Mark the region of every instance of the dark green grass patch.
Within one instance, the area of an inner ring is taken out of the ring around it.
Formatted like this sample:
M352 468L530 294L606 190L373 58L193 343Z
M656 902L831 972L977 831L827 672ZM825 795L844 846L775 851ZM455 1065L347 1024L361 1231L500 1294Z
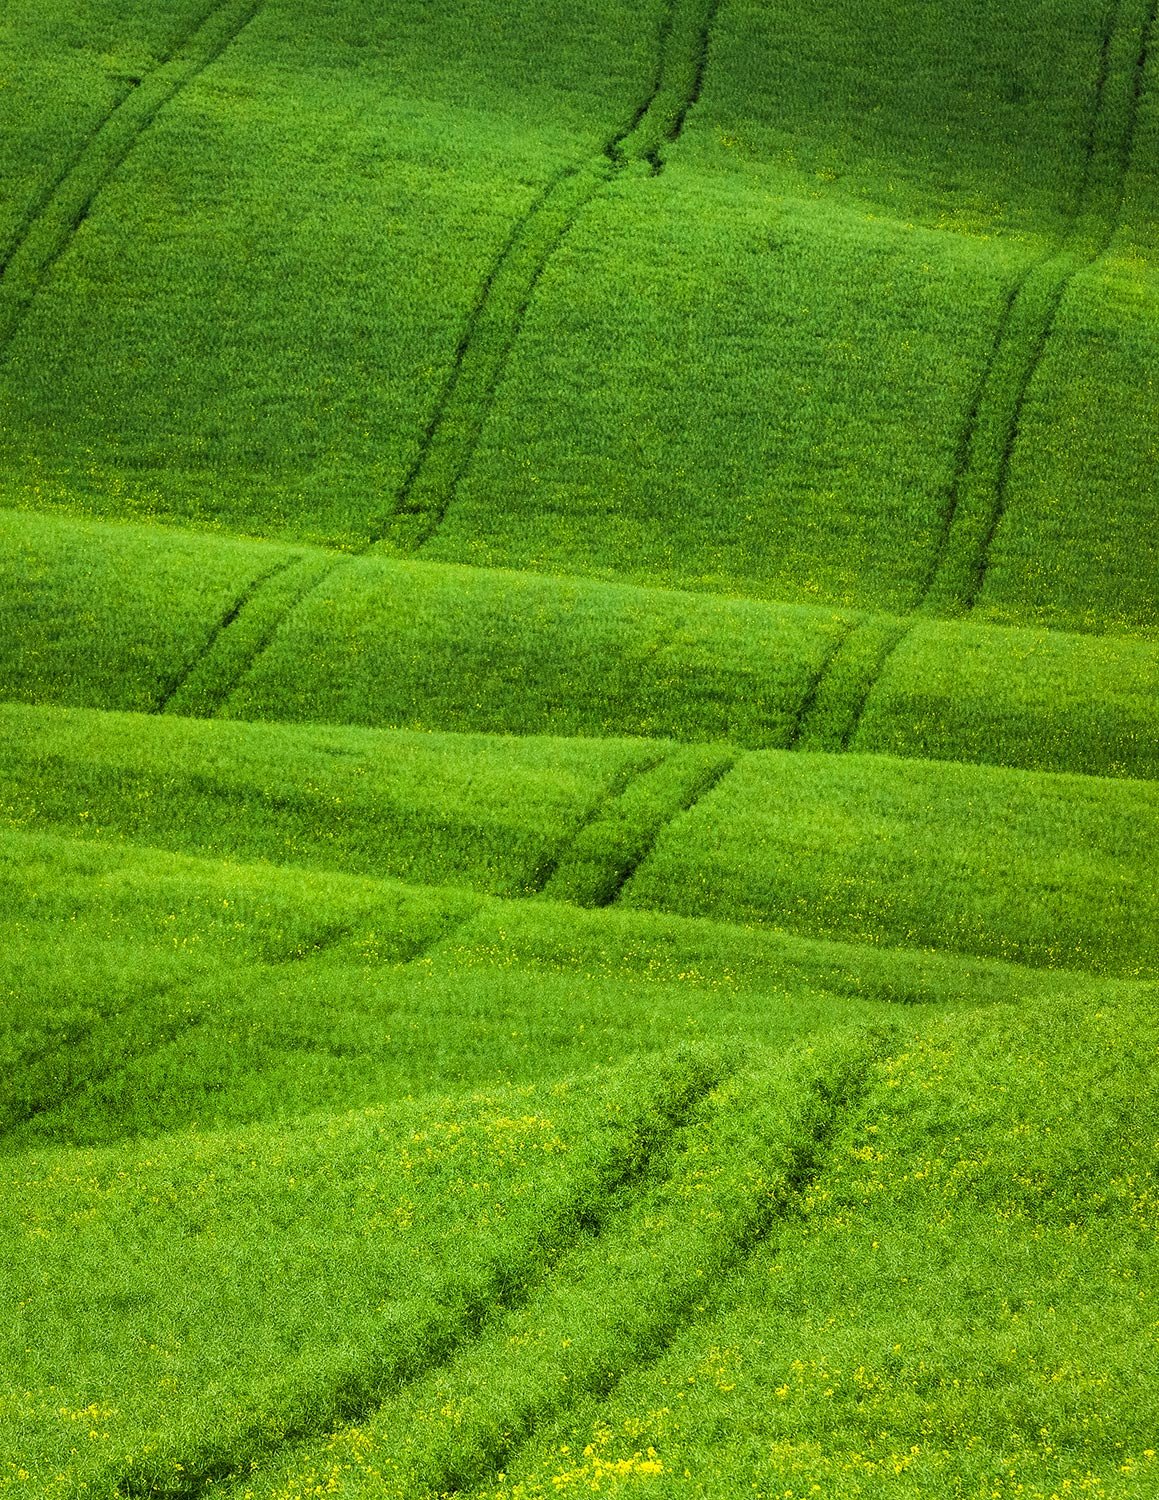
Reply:
M533 895L571 855L584 865L585 829L603 828L627 885L607 889L636 907L778 926L816 936L952 951L1127 976L1152 973L1157 962L1156 859L1159 792L1152 782L1050 774L875 756L750 751L690 809L698 786L681 782L684 752L675 752L666 818L641 779L639 797L625 797L626 823L611 807L636 776L675 751L671 743L470 736L228 723L11 706L2 708L5 819L11 826L135 840L174 849L461 885L489 894Z
M210 0L175 0L160 7L145 0L101 0L74 6L23 4L7 7L0 42L4 81L4 108L0 126L0 174L6 186L0 206L0 265L5 266L62 176L106 119L174 48L210 8Z
M963 416L1001 309L1005 284L1026 257L1016 245L986 245L880 219L826 202L779 198L741 182L708 182L671 168L657 179L625 178L588 208L544 274L470 469L424 557L660 582L804 602L827 602L897 611L917 602L940 532Z
M744 748L859 749L1103 775L1154 778L1159 737L1159 647L1142 638L1079 635L847 612L513 572L286 549L158 528L114 525L11 511L0 514L0 697L32 702L282 721L346 723L382 728L722 740Z
M781 745L791 737L806 675L818 667L844 620L832 612L519 573L366 558L343 568L306 599L224 704L227 717L333 721L450 730L599 735L630 734L700 740L725 739L741 745Z
M696 172L787 182L794 190L867 202L898 219L925 222L966 234L1059 232L1078 187L1097 85L1104 28L1112 18L1098 0L1028 0L1012 6L997 0L904 0L819 13L807 0L789 0L773 8L758 0L728 0L717 16L702 100L683 134L678 156Z
M617 908L586 912L557 903L486 900L466 893L282 867L211 861L52 835L7 834L0 841L2 988L0 1115L4 1150L22 1150L36 1143L89 1144L259 1120L291 1119L324 1107L348 1108L447 1090L537 1082L685 1042L728 1039L778 1049L840 1022L875 1022L888 1010L928 1006L974 1007L1101 992L1109 986L1075 974L1035 972L986 961L803 939L789 934Z
M1013 628L1000 629L921 620L914 625L892 654L866 703L852 745L859 750L1148 779L1159 774L1159 656L1154 643L1141 638L1098 636Z

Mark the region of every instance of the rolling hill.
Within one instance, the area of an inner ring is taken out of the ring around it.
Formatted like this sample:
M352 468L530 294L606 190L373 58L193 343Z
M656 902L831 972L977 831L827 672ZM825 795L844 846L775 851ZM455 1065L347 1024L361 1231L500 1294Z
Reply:
M557 1496L1145 1500L1159 1492L1159 397L1159 28L1154 0L888 0L824 12L799 0L8 0L0 22L0 1193L6 1295L0 1315L0 1496L21 1500L541 1500Z

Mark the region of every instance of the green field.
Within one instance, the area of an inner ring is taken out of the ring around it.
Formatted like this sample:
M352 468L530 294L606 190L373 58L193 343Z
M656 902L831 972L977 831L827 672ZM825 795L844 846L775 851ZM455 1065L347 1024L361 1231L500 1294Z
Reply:
M827 11L799 0L12 0L0 10L0 1128L0 1500L546 1500L592 1493L663 1500L1152 1500L1159 1491L1159 38L1157 0L885 0Z

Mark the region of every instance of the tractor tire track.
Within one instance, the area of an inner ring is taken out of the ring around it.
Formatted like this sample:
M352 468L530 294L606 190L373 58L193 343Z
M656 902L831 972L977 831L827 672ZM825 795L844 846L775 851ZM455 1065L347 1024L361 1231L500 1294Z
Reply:
M395 556L418 553L438 532L466 474L542 277L586 207L616 176L636 162L648 161L659 171L661 144L677 140L701 92L708 61L710 30L721 0L671 0L659 30L656 69L648 90L628 121L610 137L596 158L560 169L513 225L487 273L460 335L449 373L421 435L416 456L399 489L391 512L371 527L362 555L380 548ZM253 668L278 628L302 599L291 606L219 701L225 702Z
M22 321L51 272L91 210L96 198L167 104L211 65L256 15L264 0L220 0L164 62L128 91L102 121L9 254L0 279L0 361L5 356Z
M1116 105L1112 83L1128 0L1120 0L1109 13L1102 38L1091 111L1085 136L1083 172L1062 241L1056 252L1028 267L1014 283L998 319L991 348L965 420L934 556L914 607L921 613L954 616L973 610L984 585L995 537L1009 506L1012 459L1019 440L1031 385L1041 366L1066 295L1078 274L1093 267L1107 252L1119 227L1133 154L1139 109L1159 5L1149 0L1129 65L1130 81L1122 106Z
M797 748L802 737L815 714L818 696L832 666L851 635L858 629L862 621L855 618L845 624L828 647L817 667L808 680L784 746L787 750Z
M848 750L856 733L870 697L888 662L913 627L914 619L885 616L869 616L855 624L841 639L826 661L812 686L799 718L797 732L789 748L796 750L833 753Z
M380 1477L413 1500L428 1500L474 1489L510 1466L547 1427L582 1405L609 1399L628 1378L654 1365L678 1340L714 1313L757 1254L784 1227L807 1217L813 1188L830 1163L834 1141L862 1107L894 1032L882 1029L837 1046L804 1083L787 1126L753 1129L751 1112L741 1095L741 1164L714 1181L711 1137L691 1139L686 1163L678 1161L660 1188L676 1188L670 1200L655 1201L641 1191L622 1224L612 1223L599 1246L576 1244L522 1307L503 1317L481 1342L462 1350L462 1364L435 1372L445 1384L401 1393L369 1417L386 1439L420 1429L419 1415L449 1405L457 1414L440 1442ZM738 1148L733 1132L735 1098L723 1101L715 1146L731 1156ZM685 1192L682 1164L707 1191L699 1225ZM633 1293L646 1256L649 1296ZM569 1353L572 1340L557 1341L570 1318L580 1350ZM639 1214L644 1213L648 1246L641 1256ZM616 1267L617 1287L608 1290L607 1266ZM553 1331L548 1340L536 1344L545 1327ZM512 1359L513 1346L532 1350Z
M298 560L293 557L280 561L254 578L226 610L212 628L204 644L194 657L170 679L161 690L151 712L157 713L169 712L173 699L179 694L206 658L213 652L220 638L263 587Z
M117 1500L201 1500L218 1486L251 1473L260 1458L318 1437L332 1428L361 1423L390 1397L452 1362L465 1348L485 1337L491 1326L530 1302L559 1259L583 1240L596 1240L642 1185L668 1174L678 1150L678 1140L731 1071L723 1059L709 1054L678 1055L668 1066L668 1075L621 1133L623 1139L606 1162L595 1162L592 1188L584 1201L567 1202L546 1216L531 1252L532 1274L526 1274L527 1248L518 1264L499 1264L488 1283L426 1328L414 1329L399 1350L368 1358L365 1368L272 1431L269 1419L244 1427L202 1451L185 1452L179 1460L164 1451L140 1461L118 1477L113 1493Z
M220 620L202 650L164 694L153 712L210 718L218 714L262 656L289 615L336 570L345 565L345 559L296 554L272 567L250 584Z
M179 982L159 985L119 1006L97 1016L90 1026L27 1060L25 1066L34 1075L22 1101L12 1101L0 1110L0 1139L7 1137L126 1072L134 1064L159 1051L206 1021L205 1013L184 1010L142 1020L145 1009L174 995ZM78 1073L78 1067L99 1050L108 1056ZM58 1058L64 1068L65 1078L56 1077Z
M709 34L720 0L672 0L660 29L657 66L650 89L626 125L606 142L600 156L560 171L516 223L488 273L465 325L447 382L424 431L414 464L403 481L391 515L373 529L368 546L388 546L394 553L416 553L437 534L467 472L535 294L551 262L587 206L614 178L635 162L649 162L656 173L662 168L661 147L676 140L701 92L708 58Z
M627 884L652 853L662 835L679 817L693 809L717 787L734 767L739 757L736 752L727 751L714 756L715 764L711 763L695 774L675 805L668 813L645 830L643 840L615 870L613 882L593 905L608 906L620 900Z
M665 764L674 752L667 750L621 768L613 777L605 790L581 816L573 828L552 853L543 860L529 878L528 893L532 895L547 894L547 888L554 880L567 857L583 834L607 815L609 808L622 799L631 786Z

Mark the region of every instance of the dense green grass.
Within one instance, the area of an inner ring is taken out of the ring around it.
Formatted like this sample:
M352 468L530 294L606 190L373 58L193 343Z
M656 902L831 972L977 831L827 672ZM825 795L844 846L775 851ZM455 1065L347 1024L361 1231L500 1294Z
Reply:
M503 4L394 5L384 14L352 0L303 11L296 0L265 0L211 69L190 80L155 120L102 191L11 340L2 369L6 415L2 460L6 493L36 505L63 504L119 513L182 516L243 529L341 541L363 540L402 483L453 363L464 320L512 226L560 169L598 154L646 94L660 9L604 0L576 9L545 2L521 9L517 23ZM112 282L116 293L93 299L92 287Z
M779 926L811 935L952 951L1133 976L1153 976L1159 963L1159 789L1151 782L1015 771L962 764L770 751L736 755L660 742L468 736L229 723L38 708L0 707L0 815L10 827L60 829L81 837L134 839L170 849L463 886L488 894L545 894L595 906L620 900L654 910Z
M109 709L449 731L664 737L763 748L846 749L1148 779L1159 774L1159 649L1146 638L1097 636L892 617L432 563L344 558L338 553L0 511L0 694L12 700Z
M570 1494L836 1500L1151 1500L1156 1491L1156 1003L1159 981L1159 662L1154 545L1159 13L1154 0L888 0L824 10L800 0L386 0L16 0L0 18L0 1041L0 1500L538 1500Z

